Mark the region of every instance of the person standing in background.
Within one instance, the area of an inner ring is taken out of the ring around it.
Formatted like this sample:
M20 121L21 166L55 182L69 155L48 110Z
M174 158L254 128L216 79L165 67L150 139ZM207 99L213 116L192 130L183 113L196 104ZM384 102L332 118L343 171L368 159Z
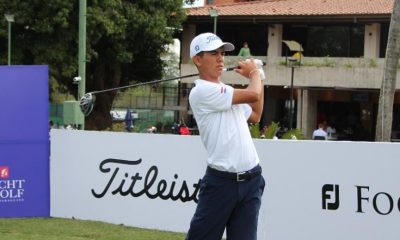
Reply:
M244 41L243 46L240 50L238 56L246 57L250 57L251 55L250 49L247 42L245 42Z
M131 109L128 108L126 112L125 119L124 118L125 122L125 128L128 132L132 132L133 126L133 118Z

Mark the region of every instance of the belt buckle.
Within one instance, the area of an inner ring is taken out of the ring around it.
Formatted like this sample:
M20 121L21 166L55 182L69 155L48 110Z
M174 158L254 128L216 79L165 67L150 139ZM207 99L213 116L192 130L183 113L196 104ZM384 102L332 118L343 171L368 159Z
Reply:
M246 179L247 178L243 178L241 179L240 177L245 175L247 172L244 171L244 172L237 173L236 177L236 181L239 182L245 181Z

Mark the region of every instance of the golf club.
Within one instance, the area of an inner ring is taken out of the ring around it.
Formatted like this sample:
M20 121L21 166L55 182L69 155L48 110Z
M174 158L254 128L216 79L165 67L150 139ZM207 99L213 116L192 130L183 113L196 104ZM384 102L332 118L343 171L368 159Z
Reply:
M197 76L200 74L190 74L188 75L181 76L157 80L156 80L134 84L118 87L95 91L84 94L80 100L80 108L82 113L86 116L87 116L92 112L94 105L94 100L95 100L93 96L96 94L124 89L129 88L158 83L162 82L175 80ZM256 64L260 67L266 65L265 63L258 59L255 59ZM226 68L222 70L224 71L231 71L238 67L229 67L231 68Z

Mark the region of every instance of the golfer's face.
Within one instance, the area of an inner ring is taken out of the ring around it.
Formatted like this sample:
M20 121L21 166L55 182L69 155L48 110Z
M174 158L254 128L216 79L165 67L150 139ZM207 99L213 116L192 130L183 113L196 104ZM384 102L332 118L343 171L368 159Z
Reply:
M219 48L219 49L212 51L203 52L202 60L201 61L201 68L204 74L208 76L213 79L218 77L221 76L224 66L224 59L225 53L223 49L224 48Z

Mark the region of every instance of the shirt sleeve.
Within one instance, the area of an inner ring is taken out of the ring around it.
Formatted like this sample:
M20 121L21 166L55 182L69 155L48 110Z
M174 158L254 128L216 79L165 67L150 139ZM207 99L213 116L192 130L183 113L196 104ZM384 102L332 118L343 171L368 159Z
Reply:
M207 113L227 110L227 109L231 108L232 104L233 92L234 91L233 87L224 84L206 83L195 87L196 89L190 97L190 103L193 107L197 107L202 112Z
M240 104L240 106L243 112L246 119L249 119L250 115L251 117L252 110L251 106L248 104Z

